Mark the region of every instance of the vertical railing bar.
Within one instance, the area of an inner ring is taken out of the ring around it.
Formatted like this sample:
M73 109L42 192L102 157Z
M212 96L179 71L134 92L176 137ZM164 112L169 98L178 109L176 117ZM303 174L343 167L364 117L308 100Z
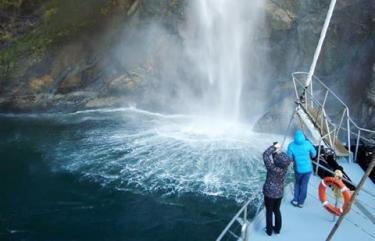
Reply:
M338 136L341 129L344 118L345 117L346 109L344 109L339 125L336 130L334 134L334 143L336 143L337 136Z
M297 101L299 98L298 91L295 78L293 75L293 82L296 96Z
M310 85L311 97L312 95L311 99L310 104L312 108L314 107L313 102L314 97L313 88L313 81L310 82Z
M243 234L242 237L243 235L242 239L245 241L247 241L248 237L247 236L247 210L248 206L246 206L246 208L244 210L244 223L242 229L244 230L241 230Z
M327 120L327 116L325 111L323 108L323 114L325 121L325 127L328 129L326 130L328 134L329 133L330 133L330 130L329 125ZM332 139L331 134L328 135L330 145L332 145L330 146L334 148L335 151L335 148L332 142Z
M351 146L351 137L350 122L349 110L347 108L347 142L349 154L349 162L351 163L353 162L352 157L350 154Z
M246 208L244 210L244 220L246 223L247 219L247 205Z
M320 138L317 157L317 162L315 174L316 176L318 173L318 172L320 160L321 146L322 138Z
M325 97L320 109L318 111L316 115L316 118L315 119L317 120L319 115L320 115L322 111L325 107L326 102L328 95L328 94L329 93L327 89L325 96Z
M356 145L355 154L354 162L357 162L357 157L359 145L360 138L361 134L361 130L359 128L358 132Z
M324 118L324 113L323 115L324 111L322 108L322 114L320 116L321 121L320 122L320 132L323 137L324 135L324 128L323 124Z

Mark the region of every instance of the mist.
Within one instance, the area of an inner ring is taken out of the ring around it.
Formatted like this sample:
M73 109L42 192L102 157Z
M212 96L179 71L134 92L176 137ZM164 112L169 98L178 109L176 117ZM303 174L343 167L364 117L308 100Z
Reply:
M234 121L241 120L245 116L258 116L263 113L267 102L265 98L267 86L268 42L265 37L265 18L264 1L250 1L241 0L234 3L229 1L196 0L188 2L184 9L184 18L173 27L167 25L160 19L152 19L136 24L137 28L127 29L122 36L119 44L114 46L112 52L113 57L123 68L131 70L141 66L144 70L145 86L136 99L136 104L150 110L206 116Z

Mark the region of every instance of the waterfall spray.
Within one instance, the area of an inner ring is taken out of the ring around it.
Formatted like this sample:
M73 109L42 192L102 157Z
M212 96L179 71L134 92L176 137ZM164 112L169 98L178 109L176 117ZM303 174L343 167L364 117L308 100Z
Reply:
M262 1L256 0L251 2L242 0L235 1L229 0L193 0L191 3L191 14L189 22L193 25L190 30L189 36L186 40L186 48L191 57L193 63L198 66L200 79L206 83L204 92L205 94L203 103L210 111L214 116L235 121L239 118L241 106L241 96L244 83L247 79L246 70L252 67L245 64L249 59L258 57L254 50L252 52L253 56L246 56L247 50L251 48L255 48L252 35L259 22L259 13L261 10L258 6Z

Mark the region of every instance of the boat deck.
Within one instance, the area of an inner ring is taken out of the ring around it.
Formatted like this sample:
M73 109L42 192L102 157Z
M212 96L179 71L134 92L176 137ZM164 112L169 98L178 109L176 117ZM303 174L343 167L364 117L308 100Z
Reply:
M251 241L275 240L280 241L322 241L326 239L335 222L332 215L327 212L323 207L318 197L318 187L321 179L317 176L312 176L310 180L307 199L303 208L294 207L290 203L293 193L292 189L293 185L287 186L285 192L281 208L283 223L281 233L277 235L267 236L264 231L265 225L265 210L263 209L254 220L248 230L248 240ZM375 215L375 185L368 179L364 187L369 193L361 191L358 197L359 205L353 205L352 209L334 236L333 240L340 241L352 240L371 241L375 241L375 220L371 218ZM359 166L355 164L344 164L345 170L350 176L353 182L358 183L363 173Z

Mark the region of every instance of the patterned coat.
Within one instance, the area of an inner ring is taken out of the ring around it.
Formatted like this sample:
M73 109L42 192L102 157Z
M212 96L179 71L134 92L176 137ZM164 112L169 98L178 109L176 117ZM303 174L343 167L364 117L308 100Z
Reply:
M275 150L275 146L270 146L263 154L263 158L265 166L267 170L267 175L266 180L263 187L263 193L266 197L273 198L282 198L283 194L284 180L288 169L288 165L292 162L285 152L277 153L273 154Z

